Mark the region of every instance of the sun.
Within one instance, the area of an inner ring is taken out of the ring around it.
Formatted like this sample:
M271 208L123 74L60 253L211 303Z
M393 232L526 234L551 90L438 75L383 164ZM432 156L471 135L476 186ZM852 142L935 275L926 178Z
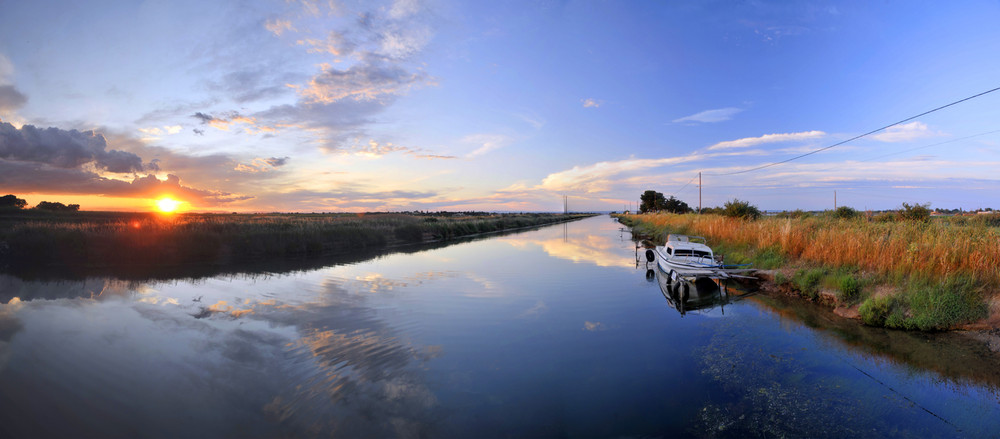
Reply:
M164 197L156 201L156 205L159 210L164 213L171 213L175 212L182 203L181 201L175 200L169 197Z

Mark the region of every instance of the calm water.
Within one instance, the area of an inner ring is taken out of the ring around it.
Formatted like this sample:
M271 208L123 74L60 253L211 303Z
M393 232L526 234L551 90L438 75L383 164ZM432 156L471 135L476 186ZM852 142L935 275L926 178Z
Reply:
M0 436L123 437L678 437L987 437L1000 435L1000 357L962 336L910 334L864 328L800 303L730 291L729 302L680 313L662 292L657 275L647 278L645 264L636 265L634 244L611 218L597 217L573 223L355 263L281 274L221 276L196 280L129 282L101 278L84 281L24 281L11 276L0 277Z

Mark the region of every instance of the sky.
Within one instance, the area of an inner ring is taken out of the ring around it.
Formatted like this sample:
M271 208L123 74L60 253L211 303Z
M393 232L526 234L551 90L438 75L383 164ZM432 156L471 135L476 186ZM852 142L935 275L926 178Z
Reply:
M0 1L0 191L26 199L80 204L83 210L150 210L163 195L181 200L183 210L231 212L490 211L562 211L564 195L572 211L634 210L642 192L651 189L698 207L701 172L701 204L708 208L739 198L766 210L821 210L846 205L861 210L884 210L917 203L950 209L1000 208L1000 90L909 120L929 110L1000 87L1000 3L993 1L774 2L766 1L496 1L406 0L384 1ZM901 124L792 161L752 170L830 146L902 120Z

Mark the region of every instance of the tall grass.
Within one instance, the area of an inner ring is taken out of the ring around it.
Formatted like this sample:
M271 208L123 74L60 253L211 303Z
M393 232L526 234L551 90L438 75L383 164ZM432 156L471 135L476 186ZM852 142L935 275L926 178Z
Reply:
M801 267L790 280L782 274L782 283L790 281L804 297L816 298L825 278L844 305L861 303L859 312L865 323L893 328L928 330L945 329L987 317L988 311L983 292L1000 289L1000 220L992 216L925 221L907 221L900 219L870 221L862 217L839 218L833 215L785 217L749 221L714 215L694 215L657 214L622 216L622 221L633 226L634 231L662 241L669 232L700 235L712 240L712 246L734 252L737 259L767 261L790 261ZM890 293L876 294L866 290L871 280L870 274L895 287ZM730 259L727 254L727 262L744 262Z
M172 216L148 214L80 212L76 214L54 215L24 214L0 217L0 265L102 265L207 263L221 264L280 256L311 256L441 240L576 219L587 215L509 214L463 216L440 216L393 214L268 214L264 215L216 214L183 214Z
M694 215L657 214L653 215L631 215L630 220L640 224L640 230L655 230L656 239L662 239L668 231L701 235L713 240L763 249L775 247L788 257L833 266L853 266L865 270L887 274L904 273L919 273L941 277L956 275L966 275L992 286L1000 285L1000 233L984 219L965 225L957 225L947 221L915 222L905 221L883 222L870 222L863 219L839 219L827 217L769 218L756 221L746 221L714 215Z

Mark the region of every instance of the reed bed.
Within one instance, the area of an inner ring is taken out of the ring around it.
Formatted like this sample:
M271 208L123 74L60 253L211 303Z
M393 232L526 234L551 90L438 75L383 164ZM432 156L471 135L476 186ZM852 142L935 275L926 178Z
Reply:
M756 221L747 221L715 215L695 215L654 214L650 215L630 215L628 220L644 224L656 230L695 234L717 241L749 246L760 250L774 248L788 257L836 267L848 266L889 275L918 273L932 277L944 277L952 275L967 275L993 286L1000 285L1000 235L997 228L981 224L963 225L945 221L916 222L908 221L876 223L861 219L840 219L817 217L794 219L768 218Z
M80 212L57 215L17 212L0 216L0 266L74 266L155 265L197 263L221 264L286 256L315 256L458 238L465 236L547 224L580 218L587 215L521 214L438 215L376 214L183 214L167 216L157 214Z
M904 329L939 330L963 326L997 326L1000 322L1000 307L988 305L997 301L1000 279L1000 217L936 219L929 221L892 221L876 222L863 218L841 219L825 216L797 218L768 218L750 221L714 215L645 214L620 216L636 232L661 241L670 233L702 235L728 250L739 249L736 263L752 261L780 261L798 269L778 271L775 283L789 286L804 297L819 299L819 289L823 284L836 291L835 306L859 306L860 317L866 324Z

